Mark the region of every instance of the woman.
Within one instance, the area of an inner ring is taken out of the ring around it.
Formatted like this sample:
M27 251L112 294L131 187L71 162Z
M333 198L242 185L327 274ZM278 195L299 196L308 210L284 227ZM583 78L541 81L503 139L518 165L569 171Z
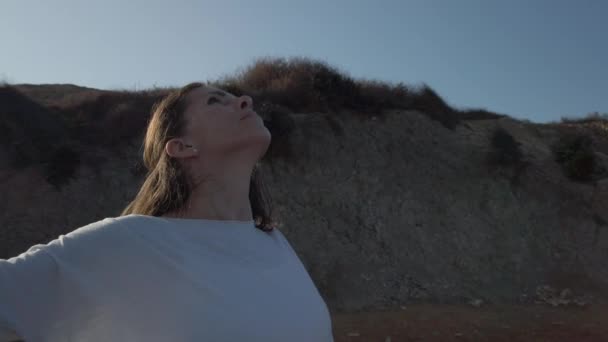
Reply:
M144 141L144 162L148 172L140 191L119 217L104 219L79 228L44 245L38 244L16 257L0 261L0 329L8 341L11 333L29 341L333 341L330 316L326 305L293 248L271 221L261 184L256 172L256 165L269 146L271 135L254 109L250 96L238 97L214 87L200 83L191 83L165 97L153 110Z

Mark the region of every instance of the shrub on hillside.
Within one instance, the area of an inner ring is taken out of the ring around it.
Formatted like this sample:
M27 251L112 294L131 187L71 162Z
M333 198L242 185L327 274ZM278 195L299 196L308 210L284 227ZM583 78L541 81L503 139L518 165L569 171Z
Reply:
M499 119L507 116L503 114L499 114L482 109L467 109L465 110L458 110L458 116L463 120L488 120Z
M236 93L247 93L253 96L258 100L263 102L267 101L288 107L292 110L309 111L326 111L346 107L357 102L358 90L354 80L340 71L323 62L300 57L289 59L264 57L256 60L250 65L236 73L236 75L225 77L215 83L218 87L229 90L236 90ZM355 102L351 101L355 97Z
M387 108L412 108L413 98L415 94L411 89L401 82L396 85L388 82L373 80L363 79L358 81L358 85L360 90L359 104L361 108L368 109L376 114Z
M502 127L497 127L493 132L491 139L491 150L489 156L489 161L493 164L503 166L511 166L520 163L523 155L520 147L521 143L517 142L509 132Z
M438 121L446 127L453 130L460 121L460 119L456 111L448 105L446 103L434 90L424 83L422 87L418 92L416 92L413 96L412 108L420 111L428 115L433 119Z
M605 113L601 114L598 112L593 112L588 114L584 117L579 118L571 117L562 117L561 120L562 123L581 123L598 122L596 121L604 122L608 123L608 113Z
M130 173L134 176L140 177L145 175L148 171L144 164L142 159L138 158L136 161L132 162L129 168Z
M45 170L46 180L58 190L65 184L69 182L69 180L74 178L80 163L80 153L69 146L64 145L59 147L54 151L46 164Z
M438 94L427 85L416 90L408 88L402 83L394 84L372 80L356 80L340 70L324 62L301 57L288 59L267 57L258 59L232 76L226 76L210 84L231 92L236 95L245 94L251 95L256 103L272 103L286 107L291 111L310 112L324 112L344 110L350 110L354 113L380 115L387 109L419 110L448 128L453 129L460 121L456 111L447 104Z
M61 119L56 112L44 106L23 94L17 88L3 83L0 87L0 102L2 114L0 118L0 147L7 151L9 163L13 167L20 169L47 160L49 149L66 140L66 125Z
M162 99L164 93L148 92L130 92L122 94L124 97L108 112L102 124L104 130L108 132L105 137L106 141L116 150L122 150L123 143L131 140L135 137L142 138L146 125L150 118L153 105Z
M121 143L141 135L150 116L153 104L161 99L164 94L163 92L147 91L134 92L126 91L112 91L106 93L102 93L95 97L88 100L63 109L63 114L70 125L70 134L72 138L91 145L102 143L108 147L117 146Z
M272 137L270 145L264 159L284 158L285 159L295 157L292 152L292 146L289 138L296 125L294 120L290 114L290 111L286 108L278 105L266 104L262 109L268 116L269 120L264 120L264 124L270 132Z
M569 133L561 136L559 140L553 147L555 161L559 163L568 177L574 180L581 181L586 181L591 180L596 164L595 155L592 148L592 141L589 136L578 133Z

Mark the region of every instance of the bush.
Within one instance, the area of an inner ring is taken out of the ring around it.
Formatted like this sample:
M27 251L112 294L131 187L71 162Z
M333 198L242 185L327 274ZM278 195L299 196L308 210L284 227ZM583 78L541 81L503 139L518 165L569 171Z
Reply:
M287 107L291 110L310 111L325 111L340 108L351 105L358 96L358 88L354 80L340 71L324 62L298 57L289 59L281 58L262 57L257 59L244 69L239 71L233 76L224 77L212 84L235 94L248 93L258 101L264 102L266 101Z
M148 171L145 166L142 159L139 158L129 166L129 170L132 175L138 177L145 176Z
M89 145L95 145L102 144L108 147L114 147L119 146L123 143L141 135L150 116L153 104L162 98L165 92L147 91L133 92L127 91L109 91L84 101L62 109L63 113L70 125L70 137Z
M436 92L427 85L423 83L423 87L413 95L412 108L413 109L419 110L428 115L433 119L438 121L446 127L453 130L460 121L456 111L448 105L445 102Z
M601 114L598 112L592 112L583 117L575 118L577 117L562 117L561 120L562 123L582 123L599 122L608 122L608 113Z
M413 100L416 93L411 89L401 82L397 84L375 80L370 80L365 79L357 81L360 93L358 111L365 113L365 112L380 113L383 109L398 108L405 108L403 109L413 108Z
M276 105L266 104L263 109L267 114L270 120L264 122L272 137L270 145L264 159L270 159L281 158L286 159L294 157L291 143L289 139L291 133L295 128L295 120L291 117L289 109Z
M596 166L596 161L592 146L592 140L588 135L569 133L563 135L558 142L554 145L553 149L555 161L559 163L568 177L574 180L581 181L586 181L591 180Z
M522 153L520 147L520 143L516 141L510 133L502 127L498 127L493 132L491 140L491 145L492 149L490 153L489 159L491 163L502 166L509 166L519 164L522 160Z
M458 110L458 116L463 120L486 120L499 119L507 116L503 114L499 114L482 109L468 109L464 110Z
M9 85L0 85L0 101L2 113L0 117L0 148L7 149L9 162L12 167L21 169L45 160L49 148L66 140L67 125L61 118L56 111L49 109L20 92L17 88Z
M121 97L116 99L116 102L107 114L104 120L100 123L105 134L104 138L108 146L112 146L115 151L119 151L123 150L122 145L136 137L142 137L147 123L151 115L152 108L155 103L161 100L164 93L146 92L124 92Z
M80 154L69 146L64 145L56 149L47 163L45 172L47 181L51 184L58 190L71 179L75 177L76 172L80 163Z
M418 90L412 90L401 83L395 84L373 80L355 80L344 72L321 61L300 57L289 59L264 57L257 59L250 65L231 76L225 76L216 81L209 82L214 86L228 91L236 95L247 94L251 95L255 103L271 103L287 107L290 111L311 112L327 112L347 109L357 114L380 115L387 109L419 110L448 128L453 129L460 121L457 111L452 108L432 89L426 84Z

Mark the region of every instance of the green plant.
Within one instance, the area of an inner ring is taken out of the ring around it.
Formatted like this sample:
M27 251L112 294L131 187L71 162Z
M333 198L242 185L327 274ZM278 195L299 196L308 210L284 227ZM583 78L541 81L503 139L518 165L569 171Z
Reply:
M465 110L458 110L458 116L463 120L482 120L499 119L507 116L503 114L499 114L483 109L467 109Z
M454 129L460 121L460 119L456 111L445 102L432 88L425 84L424 83L421 89L413 94L412 109L419 110L427 115L432 119L437 121L447 128Z
M569 133L561 136L558 142L554 145L553 149L555 161L559 163L568 177L574 180L581 181L586 181L591 180L596 164L595 156L592 147L592 141L589 136L578 133Z
M402 83L394 84L377 80L355 79L339 69L322 61L303 57L285 58L262 57L257 59L250 65L230 76L225 76L210 84L229 91L236 95L245 94L251 95L255 103L268 102L288 108L292 111L309 112L334 112L346 109L357 115L378 116L388 109L418 110L452 130L460 121L458 112L446 103L435 91L425 84L419 89L409 88Z
M76 172L80 163L80 154L72 148L64 145L59 147L54 151L46 164L45 172L47 181L51 184L58 190L71 179L75 177Z
M521 143L517 142L509 132L501 126L494 129L491 139L491 145L492 149L490 153L490 162L502 166L507 166L514 165L522 161Z
M579 123L602 122L608 122L608 113L591 112L586 115L587 116L581 117L561 117L561 122L564 123Z
M295 122L291 115L289 110L280 106L269 104L265 104L263 110L270 119L270 120L264 122L272 137L271 142L265 157L267 159L283 158L285 159L295 157L292 152L292 146L289 138L292 131L296 128Z

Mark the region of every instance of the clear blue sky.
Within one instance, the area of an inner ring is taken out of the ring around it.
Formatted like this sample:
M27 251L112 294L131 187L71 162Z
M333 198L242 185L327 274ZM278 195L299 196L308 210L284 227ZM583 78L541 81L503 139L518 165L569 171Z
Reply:
M357 78L367 78L418 85L425 81L452 105L460 108L479 107L536 122L558 121L561 116L582 116L592 111L608 112L608 0L535 0L355 1L280 1L223 0L201 1L108 0L104 1L31 0L0 0L0 79L13 83L68 83L104 89L140 89L155 86L179 86L194 80L212 80L250 64L255 57L266 56L289 57L302 56L323 60Z

